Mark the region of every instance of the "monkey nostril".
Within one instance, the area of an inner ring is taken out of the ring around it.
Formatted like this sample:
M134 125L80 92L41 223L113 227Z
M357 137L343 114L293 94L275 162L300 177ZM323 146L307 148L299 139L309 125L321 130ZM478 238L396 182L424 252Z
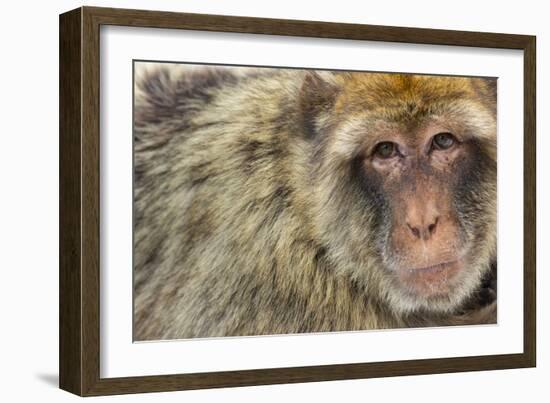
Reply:
M430 235L431 235L435 232L437 224L438 224L439 218L440 217L436 217L436 218L433 223L428 226L428 230Z
M416 238L420 238L421 237L420 230L418 228L414 227L407 223L407 225L412 233Z

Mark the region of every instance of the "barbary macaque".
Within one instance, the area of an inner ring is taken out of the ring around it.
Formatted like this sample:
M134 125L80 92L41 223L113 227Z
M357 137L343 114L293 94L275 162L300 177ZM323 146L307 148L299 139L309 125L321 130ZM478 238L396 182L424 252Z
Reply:
M278 334L485 323L496 323L496 79L482 78L265 68L189 67L174 65L160 65L136 75L134 114L134 338L140 340Z

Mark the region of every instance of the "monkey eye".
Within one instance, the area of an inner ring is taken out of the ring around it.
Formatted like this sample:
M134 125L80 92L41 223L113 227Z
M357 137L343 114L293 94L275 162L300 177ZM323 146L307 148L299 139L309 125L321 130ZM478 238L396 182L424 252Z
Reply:
M445 150L451 148L457 141L455 137L450 133L439 133L434 136L432 142L432 146L434 149Z
M394 157L397 153L398 152L396 143L392 142L382 142L378 144L377 144L374 150L373 154L378 157L384 159L388 159Z

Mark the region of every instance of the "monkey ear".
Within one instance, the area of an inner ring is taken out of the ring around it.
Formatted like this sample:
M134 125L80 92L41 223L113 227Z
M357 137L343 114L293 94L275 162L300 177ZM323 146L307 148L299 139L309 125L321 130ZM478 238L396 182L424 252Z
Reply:
M316 135L321 128L319 122L320 117L331 112L340 88L337 83L333 73L324 72L308 71L304 77L300 92L300 105L303 129L307 137L312 137Z
M497 109L497 83L498 79L496 78L490 78L492 79L487 79L485 80L486 86L486 98L485 96L486 101L491 108L495 115L496 115Z
M498 79L496 78L492 78L490 79L486 79L486 83L487 95L496 100L497 94L497 83Z
M478 93L487 103L496 107L497 91L497 78L480 78L474 80L475 88Z

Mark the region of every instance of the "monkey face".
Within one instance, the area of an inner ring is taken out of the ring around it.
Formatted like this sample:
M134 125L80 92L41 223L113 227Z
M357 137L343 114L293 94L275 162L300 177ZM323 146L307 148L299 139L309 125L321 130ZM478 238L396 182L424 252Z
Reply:
M465 137L448 132L446 128L434 124L415 129L412 133L395 132L377 133L374 147L365 151L364 171L374 176L388 203L389 213L385 241L381 248L385 265L395 276L400 286L412 294L422 297L443 296L452 292L461 278L460 274L468 264L469 238L463 232L453 199L460 176L468 169L470 156L474 152Z
M349 272L354 278L364 279L367 290L371 287L381 290L393 309L400 311L426 310L439 312L453 310L477 288L496 254L496 126L494 110L487 94L479 94L472 79L423 77L417 76L397 77L388 75L379 80L375 87L371 78L363 93L359 76L349 77L343 82L353 81L355 91L344 91L346 98L336 98L334 109L341 119L333 125L325 143L326 167L319 171L331 179L323 179L322 189L329 189L319 213L321 219L330 217L332 231L339 234L329 238L340 259L347 255ZM323 210L337 209L339 213L331 216ZM337 180L334 172L341 172ZM345 229L337 229L345 222Z

